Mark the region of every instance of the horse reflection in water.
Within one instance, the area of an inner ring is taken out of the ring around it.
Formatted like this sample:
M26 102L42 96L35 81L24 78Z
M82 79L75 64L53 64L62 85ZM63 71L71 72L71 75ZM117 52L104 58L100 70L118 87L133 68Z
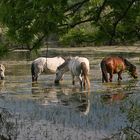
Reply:
M39 98L39 104L46 106L61 105L69 107L79 112L84 115L88 115L88 114L90 110L90 104L89 95L90 95L89 91L83 93L80 89L75 87L72 88L64 87L65 86L61 87L59 86L57 89L56 86L52 86L47 88L43 88L42 86L42 89L40 84L37 84L32 87L32 95Z
M44 72L47 74L55 74L57 67L61 65L61 64L65 62L64 58L60 57L47 58L45 57L40 57L36 59L32 62L31 66L32 82L37 81L38 78L41 73Z
M83 94L82 92L81 97L79 101L80 103L78 107L77 107L82 114L87 115L88 115L88 114L90 110L90 104L89 93L85 94Z
M137 78L138 76L137 72L136 71L136 66L135 66L129 62L129 61L124 58L117 56L112 56L104 58L101 62L102 80L102 82L108 82L108 81L112 82L113 76L113 74L116 74L117 72L118 76L118 81L121 80L122 80L122 75L121 77L122 72L126 70L129 71L130 75L134 78ZM109 81L108 78L108 74L107 74L108 72L110 76Z
M90 82L88 76L90 68L89 64L89 60L87 58L83 57L70 57L70 58L66 60L63 64L58 67L56 73L55 83L59 83L60 79L62 78L63 74L69 71L71 72L72 78L72 84L75 85L75 78L76 76L78 80L79 80L81 88L83 87L86 88L86 84L89 90L90 86Z
M90 100L89 98L90 94L89 90L86 92L81 92L81 90L77 88L73 87L70 91L70 89L63 89L62 93L59 97L61 105L62 103L65 106L67 106L71 108L75 108L73 109L79 112L80 110L80 113L84 115L88 115L88 114L90 110Z
M117 92L119 93L111 94L102 95L101 98L104 102L111 103L116 101L120 101L126 98L127 96L128 98L128 94L121 93Z
M135 92L135 87L137 87L137 82L139 81L129 80L131 81L127 82L125 86L123 84L123 86L119 83L117 86L115 83L115 88L113 85L108 87L106 92L108 93L106 94L101 95L101 98L103 102L110 103L117 102L126 99L128 96L129 98L129 95L133 94L133 89Z
M5 91L6 89L5 84L5 80L0 80L0 93L6 92Z
M5 77L5 68L3 64L0 64L0 78L2 81Z

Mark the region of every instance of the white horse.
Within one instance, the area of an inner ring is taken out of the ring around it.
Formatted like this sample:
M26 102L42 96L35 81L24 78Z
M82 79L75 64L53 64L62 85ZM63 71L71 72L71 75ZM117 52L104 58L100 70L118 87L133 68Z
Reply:
M78 57L78 56L76 57L71 57L68 59L61 65L57 68L56 74L55 83L59 83L59 82L62 77L64 73L70 71L72 76L72 83L74 86L75 82L75 77L77 77L80 83L81 89L84 85L84 89L86 86L85 84L87 84L89 90L90 86L90 82L88 76L90 70L89 61L87 58L83 57Z
M0 64L0 77L2 81L5 77L5 68L3 64Z
M43 72L45 72L47 74L55 74L56 72L57 67L61 65L61 64L65 62L64 58L60 57L47 58L45 57L40 57L36 59L32 62L31 67L32 81L34 81L32 82L37 81L39 75Z

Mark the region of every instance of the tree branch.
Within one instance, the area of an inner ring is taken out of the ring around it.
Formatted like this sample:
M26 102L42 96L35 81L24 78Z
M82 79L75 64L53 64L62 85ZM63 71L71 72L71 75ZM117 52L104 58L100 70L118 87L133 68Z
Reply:
M99 11L95 20L96 23L100 18L100 16L102 12L103 11L105 6L107 2L107 0L104 0L103 4L102 5L99 9Z
M117 26L122 19L126 16L129 10L135 1L138 1L136 0L132 0L129 4L128 6L121 16L114 22L113 26L113 30L111 36L111 40L110 38L109 44L112 45L114 36L116 35L116 30Z
M85 3L90 1L88 0L84 0L81 2L79 2L71 6L64 11L67 12L72 10L75 11L76 10L77 12L77 8L78 9Z
M31 51L37 47L39 43L43 42L41 41L47 36L45 34L41 36L34 44L32 48L30 48L30 52Z
M98 21L100 18L100 16L102 12L103 11L105 6L107 2L107 0L104 0L104 1L101 6L102 7L98 7L100 8L96 11L98 11L96 18L95 16L93 17L91 17L87 19L79 21L76 23L69 25L72 29L73 28L77 25L81 24L82 23L89 22L93 21L98 22ZM90 0L85 0L82 2L80 3L83 4L88 1ZM82 6L82 5L81 4L81 6Z
M70 25L69 24L70 28L74 28L75 26L83 23L90 22L94 20L94 18L90 18L88 19L82 20Z
M128 127L129 129L140 135L140 132L135 129L131 127Z

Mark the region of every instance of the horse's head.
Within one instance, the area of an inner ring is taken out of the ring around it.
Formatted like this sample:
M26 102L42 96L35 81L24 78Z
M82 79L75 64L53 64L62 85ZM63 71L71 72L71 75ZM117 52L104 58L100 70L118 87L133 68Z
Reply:
M55 83L60 83L58 82L62 79L64 72L58 68L57 67L56 74Z
M0 77L2 81L5 77L5 73L4 75L5 69L4 65L0 64Z
M63 64L58 67L57 68L56 72L55 83L60 83L58 82L64 78L62 78L64 74L64 73L68 71L68 67L67 64L68 66L68 61L65 61Z
M136 71L136 66L130 63L128 60L124 59L125 64L127 69L132 77L136 79L137 77L138 79L137 69Z
M137 77L138 79L138 74L136 68L136 66L132 65L131 65L129 69L130 74L132 77L136 79Z

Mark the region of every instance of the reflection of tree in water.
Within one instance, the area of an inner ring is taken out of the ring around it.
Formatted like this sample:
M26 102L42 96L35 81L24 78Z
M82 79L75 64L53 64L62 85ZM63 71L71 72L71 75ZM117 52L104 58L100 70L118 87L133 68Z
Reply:
M12 113L9 113L6 109L2 108L0 108L0 140L15 140L17 135L17 126L11 114Z
M127 125L127 126L123 128L118 132L114 134L110 137L105 139L106 140L117 140L115 139L122 140L140 140L140 109L139 109L140 107L138 103L139 102L132 103L134 102L130 101L128 102L132 105L131 106L127 106L127 105L121 108L121 110L124 114L125 112L128 120Z
M9 112L4 108L1 108L0 106L0 140L9 140L16 139L16 133L17 135L16 129L16 125L13 118L12 119L12 114ZM5 90L5 80L0 80L0 94L1 92L0 97L1 95Z
M123 140L139 140L140 138L140 105L138 99L139 98L134 98L129 97L130 96L130 95L135 96L135 89L137 82L138 81L129 81L128 85L123 87L124 88L118 88L120 89L115 90L115 87L112 91L111 88L109 92L107 89L108 93L109 94L105 94L101 95L101 100L105 103L112 103L117 101L121 101L122 100L128 98L124 101L123 106L120 107L121 112L126 114L127 120L128 121L126 127L123 128L119 130L119 131L108 138L105 139L110 140L115 140L113 139ZM121 85L119 86L121 87ZM113 92L115 91L115 93Z
M131 106L123 106L125 107L121 108L122 112L127 114L127 116L129 123L128 122L127 127L125 127L122 131L122 135L125 137L127 138L125 139L138 140L140 139L140 106L139 101L134 101L134 102L129 100L129 102Z

